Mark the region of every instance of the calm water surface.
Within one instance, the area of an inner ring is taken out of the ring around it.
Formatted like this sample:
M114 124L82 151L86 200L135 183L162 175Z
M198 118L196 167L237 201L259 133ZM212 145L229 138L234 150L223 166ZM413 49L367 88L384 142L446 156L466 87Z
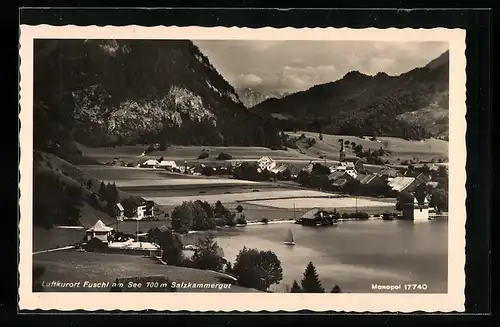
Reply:
M437 219L432 221L419 222L403 221L386 221L380 220L343 222L334 227L305 227L293 224L278 224L250 226L239 228L225 235L219 235L217 241L224 250L225 256L233 262L242 246L264 250L273 250L282 262L283 272L283 281L272 289L282 291L296 280L300 283L305 268L310 260L315 265L323 286L329 291L334 284L339 285L344 292L376 292L370 288L372 284L427 284L427 293L447 293L448 227L447 219ZM283 244L288 228L292 229L296 242L296 246L288 246ZM415 292L425 292L420 289Z

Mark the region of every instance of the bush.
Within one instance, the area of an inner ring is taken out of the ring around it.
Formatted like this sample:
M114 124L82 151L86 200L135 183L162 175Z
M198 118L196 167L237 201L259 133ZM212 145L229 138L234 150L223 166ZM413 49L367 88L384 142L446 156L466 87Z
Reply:
M206 152L202 152L198 157L198 159L205 159L209 157L209 153Z
M267 224L268 224L269 221L268 218L262 218L261 221L262 223Z
M243 217L238 217L236 220L236 224L242 225L246 225L247 223L246 219Z
M219 153L219 154L217 158L217 160L231 160L232 158L233 157L229 154L223 152Z
M382 215L378 214L375 214L374 217L380 217Z
M369 219L369 214L365 212L357 212L352 214L352 218L367 219Z

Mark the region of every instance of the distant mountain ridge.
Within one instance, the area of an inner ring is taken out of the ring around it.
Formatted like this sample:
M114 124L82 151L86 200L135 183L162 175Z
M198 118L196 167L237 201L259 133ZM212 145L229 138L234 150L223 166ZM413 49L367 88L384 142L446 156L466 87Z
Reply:
M244 88L242 89L236 89L236 93L238 94L239 98L244 105L248 108L253 107L262 102L268 99L275 98L279 99L290 94L289 92L285 92L273 91L265 92L253 90L252 88Z
M251 108L251 111L268 119L281 115L280 119L276 120L282 129L302 129L333 134L394 136L410 139L419 139L432 136L445 138L448 132L449 60L449 52L447 51L423 67L417 68L397 76L390 76L382 72L372 76L363 74L358 71L351 71L338 81L314 86L307 90L291 94L280 99L269 99Z
M190 145L238 145L281 146L281 139L277 129L244 107L233 88L216 70L209 61L190 40L61 40L35 39L34 52L34 115L35 147L48 152L50 147L74 140L88 146L110 146L126 144L150 143Z

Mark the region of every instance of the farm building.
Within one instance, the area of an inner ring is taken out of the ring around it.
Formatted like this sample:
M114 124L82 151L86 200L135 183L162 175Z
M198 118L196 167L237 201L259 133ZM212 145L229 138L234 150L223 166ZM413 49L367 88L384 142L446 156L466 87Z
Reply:
M265 156L263 157L262 157L257 161L258 165L261 170L270 170L270 171L276 167L277 165L276 161L275 161L269 157Z
M157 160L153 159L149 159L141 164L140 166L144 168L154 168L158 167L159 163Z
M164 160L158 163L158 165L159 168L169 169L173 169L177 168L177 165L175 161L168 161Z
M113 230L113 228L107 226L100 220L98 220L94 226L86 230L87 242L89 242L93 239L95 238L99 240L104 243L108 243L108 239L111 234Z
M420 202L414 197L413 201L403 204L403 214L402 218L408 220L418 220L416 221L425 220L429 220L429 203L426 197L423 202Z

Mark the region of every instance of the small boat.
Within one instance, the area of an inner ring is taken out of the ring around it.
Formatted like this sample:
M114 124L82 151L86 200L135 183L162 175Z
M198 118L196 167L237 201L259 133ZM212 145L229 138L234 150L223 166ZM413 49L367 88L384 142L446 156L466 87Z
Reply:
M289 245L295 245L295 243L293 235L290 229L289 228L287 235L285 239L284 244Z

